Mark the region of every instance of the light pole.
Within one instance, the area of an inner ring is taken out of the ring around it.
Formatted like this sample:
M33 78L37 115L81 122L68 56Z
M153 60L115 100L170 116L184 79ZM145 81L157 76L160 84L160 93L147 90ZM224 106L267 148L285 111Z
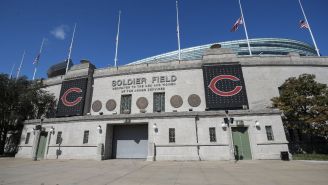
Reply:
M152 161L155 161L156 159L156 150L155 137L158 132L158 128L156 123L154 123L153 126L154 131L153 132L153 144L152 145L153 149L152 153L153 151L153 156Z

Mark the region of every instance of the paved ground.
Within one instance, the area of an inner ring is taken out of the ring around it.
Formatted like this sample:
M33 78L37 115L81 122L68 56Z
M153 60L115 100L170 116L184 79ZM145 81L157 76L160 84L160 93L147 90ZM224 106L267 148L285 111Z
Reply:
M328 163L320 162L292 161L288 162L280 161L241 161L237 163L230 161L172 162L148 162L140 160L111 160L103 161L81 160L53 160L33 161L24 159L0 158L0 185L10 184L23 185L27 184L36 185L62 185L71 184L96 185L100 184L121 185L183 185L191 185L195 184L200 185L212 184L233 185L239 184L264 185L287 185L291 184L296 185L328 185Z

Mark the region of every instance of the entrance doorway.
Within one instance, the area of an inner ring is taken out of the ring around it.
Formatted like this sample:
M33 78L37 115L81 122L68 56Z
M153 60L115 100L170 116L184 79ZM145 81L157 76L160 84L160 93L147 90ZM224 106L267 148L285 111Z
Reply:
M46 148L47 139L48 133L46 132L42 132L41 131L38 145L37 152L37 158L39 159L43 159L45 154Z
M114 125L113 130L113 140L112 157L115 158L147 158L148 152L148 125L146 124L137 124L133 125Z
M248 160L252 159L250 147L250 145L248 133L248 128L246 127L232 127L232 133L233 143L235 154L235 159L238 160Z

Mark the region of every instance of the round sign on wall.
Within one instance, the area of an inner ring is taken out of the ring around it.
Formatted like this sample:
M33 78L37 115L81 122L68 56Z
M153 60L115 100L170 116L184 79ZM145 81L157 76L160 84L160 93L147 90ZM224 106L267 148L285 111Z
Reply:
M198 95L194 94L190 95L188 98L188 102L190 106L194 107L198 107L200 105L201 101L200 97Z
M92 110L95 112L99 112L101 110L102 106L102 105L101 101L97 100L93 102L92 106Z
M148 104L148 100L144 97L140 97L140 99L139 97L136 103L136 104L139 109L143 109L147 108Z
M183 101L182 97L178 95L175 95L171 97L170 102L172 106L172 107L177 108L181 107L183 103Z
M116 108L116 104L115 100L111 99L107 101L106 104L106 108L108 111L112 111Z

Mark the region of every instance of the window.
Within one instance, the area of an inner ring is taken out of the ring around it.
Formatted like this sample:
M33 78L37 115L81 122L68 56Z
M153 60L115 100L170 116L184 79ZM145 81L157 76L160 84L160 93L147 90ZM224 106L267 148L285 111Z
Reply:
M211 127L209 128L210 142L216 142L216 134L215 127Z
M153 98L153 112L165 112L165 93L154 93Z
M175 128L169 128L169 143L175 143Z
M61 135L62 137L62 132L60 131L57 132L56 144L61 144L62 140Z
M274 138L272 128L271 126L265 126L267 137L268 140L270 141L274 140Z
M123 114L130 114L131 110L131 105L132 95L122 95L121 98L121 108L120 113Z
M83 143L84 144L88 143L89 134L89 130L86 130L85 132L84 130Z
M25 144L28 144L29 143L30 133L27 133L26 137Z

